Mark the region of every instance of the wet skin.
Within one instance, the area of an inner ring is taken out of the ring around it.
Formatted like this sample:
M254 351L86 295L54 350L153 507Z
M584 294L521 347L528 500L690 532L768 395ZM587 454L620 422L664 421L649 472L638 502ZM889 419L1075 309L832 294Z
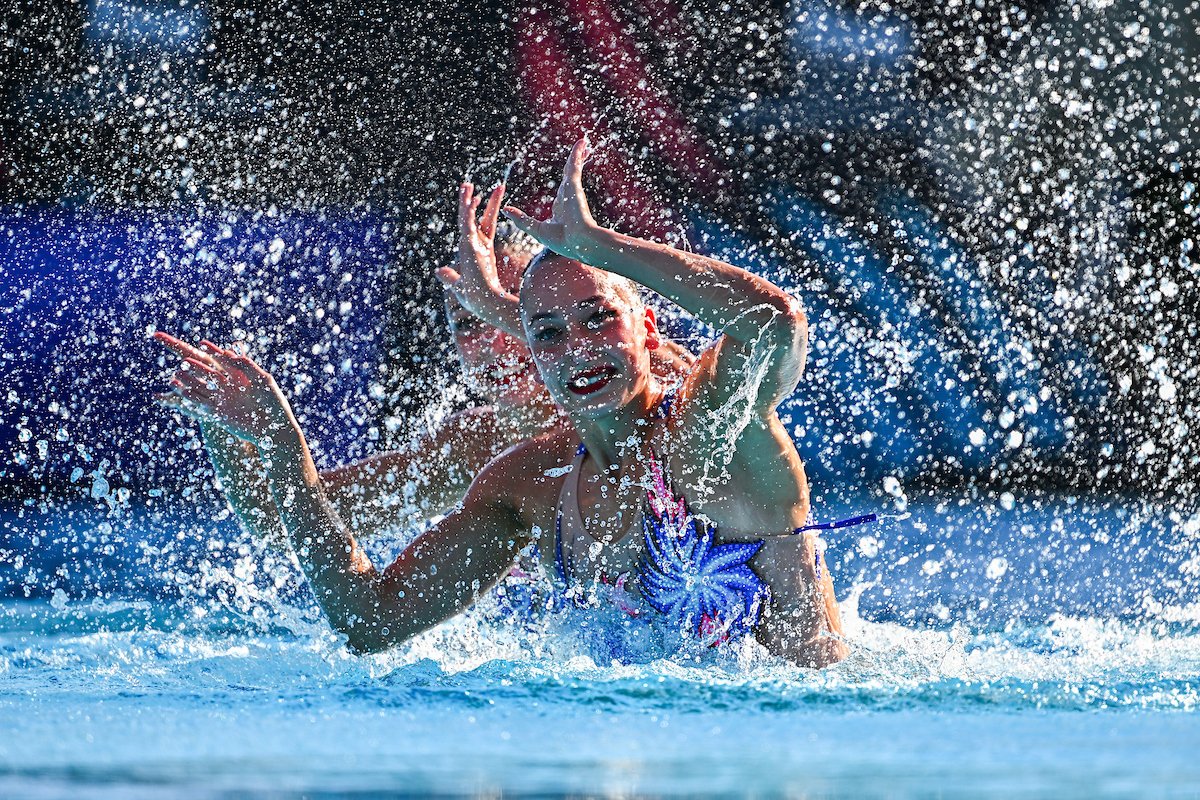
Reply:
M461 365L462 377L473 392L490 400L493 404L507 406L523 406L540 399L543 390L528 348L524 340L488 324L463 307L451 290L445 292L445 306L450 329ZM500 253L497 260L503 265L500 270L511 287L518 282L518 267L523 268L528 259Z
M768 650L804 665L822 666L845 656L830 575L816 573L812 538L788 535L808 514L808 488L802 464L774 409L801 379L808 331L799 302L768 282L731 265L600 228L591 217L580 181L587 143L579 143L568 160L551 220L537 221L511 208L509 218L563 258L551 259L525 280L519 308L528 341L544 326L533 354L550 392L563 403L575 431L562 428L527 441L492 461L474 480L461 504L379 572L330 508L300 428L274 381L253 360L227 351L210 353L218 368L205 373L210 390L190 379L181 388L238 436L270 447L264 466L288 535L326 616L357 651L387 648L463 610L507 573L524 544L552 531L563 470L581 440L588 450L582 468L580 506L595 542L581 575L621 566L622 554L605 547L622 539L622 512L632 512L647 455L654 448L695 510L708 516L727 541L764 540L751 565L772 588L772 602L754 633ZM605 272L636 280L725 332L686 372L668 420L652 414L664 392L649 370L650 353L658 335L652 314L623 300L619 284ZM721 424L732 408L741 422ZM493 305L503 311L508 292Z

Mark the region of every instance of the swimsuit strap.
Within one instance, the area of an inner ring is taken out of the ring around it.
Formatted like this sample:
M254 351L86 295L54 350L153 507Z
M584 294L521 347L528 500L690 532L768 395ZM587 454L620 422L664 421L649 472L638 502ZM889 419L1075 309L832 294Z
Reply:
M809 531L832 530L877 521L878 517L876 513L869 513L867 514L855 516L836 521L830 522L809 524L795 529L792 535L803 533Z
M678 387L671 387L664 395L655 412L656 417L660 419L669 419L676 393Z
M573 570L573 556L564 555L562 530L564 513L574 513L575 517L579 518L578 503L578 486L582 461L587 452L586 447L581 443L577 448L568 473L564 478L557 504L555 524L555 565L560 578L569 585L569 576ZM574 524L582 524L576 520Z
M831 522L809 524L795 529L791 535L795 535L811 531L833 530L876 521L878 517L876 513L867 513L867 514L855 516ZM815 554L815 566L818 583L822 578L822 551L817 547Z

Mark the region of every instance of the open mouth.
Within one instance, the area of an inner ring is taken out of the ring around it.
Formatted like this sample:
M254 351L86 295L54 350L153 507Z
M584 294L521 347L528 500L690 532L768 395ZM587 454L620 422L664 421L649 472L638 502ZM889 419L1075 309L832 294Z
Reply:
M533 366L529 361L524 362L520 362L504 368L494 370L490 375L491 380L495 383L505 385L511 383L531 370Z
M601 390L617 375L617 369L607 365L602 365L588 368L574 374L567 387L571 392L579 396L584 396L592 394Z

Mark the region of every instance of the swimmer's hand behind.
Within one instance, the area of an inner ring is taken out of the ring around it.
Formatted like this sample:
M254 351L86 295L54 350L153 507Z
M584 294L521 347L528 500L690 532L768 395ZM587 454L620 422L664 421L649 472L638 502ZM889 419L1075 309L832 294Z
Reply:
M520 319L518 298L502 285L497 270L495 246L496 224L505 186L501 183L491 193L481 218L477 222L476 215L481 198L474 193L474 185L465 181L460 187L458 212L459 238L455 267L440 267L435 270L435 276L455 297L466 310L491 325L519 337L524 337Z
M501 210L518 228L532 236L549 249L560 255L596 266L589 259L594 234L599 228L592 215L582 184L583 167L592 152L587 140L583 138L576 142L567 160L549 220L536 220L513 206L508 206Z
M154 338L180 355L185 360L171 381L175 392L189 409L189 415L217 424L235 436L266 449L273 447L275 436L299 430L288 402L271 375L245 354L204 341L196 348L166 333L156 332Z

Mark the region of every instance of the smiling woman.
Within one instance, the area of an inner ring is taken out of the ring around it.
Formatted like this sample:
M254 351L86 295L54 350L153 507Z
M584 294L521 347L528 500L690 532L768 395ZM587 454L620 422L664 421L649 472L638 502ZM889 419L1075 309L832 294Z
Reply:
M476 229L472 186L462 187L462 272L444 268L437 273L465 306L512 329L517 312L543 382L570 422L516 446L488 464L472 482L462 502L383 570L377 570L328 500L301 430L275 381L250 358L206 343L202 352L180 349L192 369L176 378L184 402L258 449L278 516L324 612L356 651L388 648L460 612L505 576L530 542L572 606L612 605L683 643L697 640L713 646L751 634L771 652L802 664L820 666L840 660L846 652L832 583L814 539L799 530L808 513L808 484L798 455L775 411L779 402L795 388L803 368L808 327L797 300L767 281L729 264L603 229L593 221L580 181L589 146L581 140L568 158L550 221L537 221L512 208L505 213L550 251L524 279L517 309L486 252L493 230ZM652 369L651 353L661 344L653 311L632 300L628 279L658 292L725 333L686 371L670 396ZM501 193L493 192L484 219L491 226ZM736 424L713 424L734 413Z
M446 794L1088 797L1200 795L1200 372L1197 153L1198 3L982 1L941 3L576 0L403 3L300 0L55 0L6 4L0 26L0 796ZM165 327L194 346L179 382L204 431L146 403L184 359L139 334ZM519 255L548 248L528 276L506 258L502 201L532 237ZM688 332L712 348L670 377L654 363L672 348L663 331ZM548 208L573 136L586 129L601 152L572 158L553 214ZM280 537L284 549L265 548L223 505L227 495L261 534ZM793 528L810 505L829 549ZM881 524L857 531L830 521L871 509ZM444 226L465 171L460 234ZM510 201L489 193L508 163ZM462 370L439 361L453 342ZM433 330L445 302L453 329ZM226 471L214 488L208 455Z
M568 259L553 254L530 266L522 286L523 306L531 351L553 400L571 416L592 405L619 376L636 374L632 360L640 354L659 349L660 339L653 311L645 306L627 280L603 271L589 270L580 281L577 266ZM554 361L554 354L571 352L570 359ZM627 403L632 395L622 394L619 399ZM639 391L646 387L625 387Z

